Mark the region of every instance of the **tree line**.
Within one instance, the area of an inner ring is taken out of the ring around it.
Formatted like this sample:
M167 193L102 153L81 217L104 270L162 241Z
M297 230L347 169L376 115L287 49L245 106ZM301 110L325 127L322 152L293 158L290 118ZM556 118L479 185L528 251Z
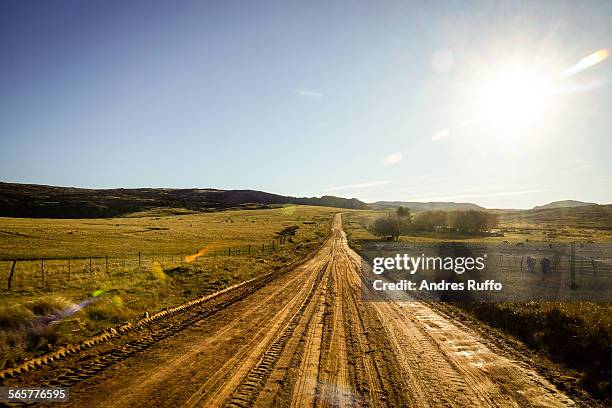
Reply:
M433 232L437 231L476 234L488 231L498 225L498 215L489 212L477 210L455 210L451 211L437 210L425 211L417 214L413 217L409 208L403 207L399 207L395 213L377 218L370 227L371 232L378 236L388 237L394 240L398 239L400 235L417 232Z

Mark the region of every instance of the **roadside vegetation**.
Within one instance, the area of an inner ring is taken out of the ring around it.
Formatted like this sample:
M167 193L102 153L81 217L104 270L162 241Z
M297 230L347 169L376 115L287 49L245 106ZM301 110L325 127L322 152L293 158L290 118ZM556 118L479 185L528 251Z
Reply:
M0 218L0 230L10 232L0 234L0 252L5 259L16 257L74 257L95 254L118 255L136 250L166 252L182 250L185 255L199 253L199 257L162 258L141 266L113 266L108 271L98 268L91 273L87 268L67 279L49 280L46 285L30 285L29 280L20 281L18 276L11 292L5 286L11 262L0 262L0 354L0 369L12 366L23 359L40 354L67 343L73 343L108 328L169 306L177 305L194 298L261 275L303 258L321 244L328 235L330 220L337 209L305 206L286 206L281 208L244 211L229 211L199 214L178 210L156 210L120 218L73 220ZM254 250L209 257L207 249L233 247L238 245L252 245ZM39 263L23 261L21 267L33 269L29 273L36 273ZM259 249L262 242L267 245L265 250ZM20 269L18 274L26 274L28 270Z
M407 235L412 233L427 232L441 232L445 233L454 232L454 233L476 235L486 233L498 225L498 218L497 214L479 210L460 210L450 211L438 210L424 211L419 213L413 218L409 208L402 207L398 207L394 214L388 214L375 219L373 223L370 227L371 232L375 235L397 241L401 235Z

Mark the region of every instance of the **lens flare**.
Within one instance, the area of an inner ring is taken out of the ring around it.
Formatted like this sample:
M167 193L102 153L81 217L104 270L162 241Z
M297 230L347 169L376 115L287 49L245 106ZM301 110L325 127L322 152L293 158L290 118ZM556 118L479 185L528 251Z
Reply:
M294 214L296 210L296 209L295 205L285 205L285 206L281 208L281 212L283 215L290 216Z
M437 132L432 136L432 140L436 141L437 140L441 139L450 135L452 131L450 130L452 129L448 128Z
M582 59L577 63L571 67L567 69L560 74L558 79L564 79L577 74L582 71L602 62L609 57L609 53L608 49L601 49L587 56Z
M214 250L221 248L221 246L222 245L213 243L206 246L201 249L196 253L192 255L187 255L184 259L185 263L190 263L194 262L198 258L206 255Z
M574 85L570 88L564 88L555 81L560 81L575 75L604 61L609 57L609 50L603 48L583 58L575 64L561 72L556 78L539 78L526 71L517 70L513 72L500 73L499 77L492 79L489 83L485 83L484 90L480 104L480 115L474 119L437 132L430 138L434 141L446 138L460 128L485 119L493 122L506 128L517 125L521 126L540 119L544 110L548 107L552 97L565 93L589 90L605 85L608 81L600 81L584 85Z
M92 293L92 297L98 297L102 295L105 291L101 289L99 289L97 290Z
M197 259L198 257L206 255L209 251L206 247L201 249L198 252L192 255L187 255L185 258L185 262L187 263L191 263Z
M115 306L119 307L123 307L124 303L123 299L119 296L118 295L114 295L112 298L112 302Z
M151 269L151 273L156 280L163 281L166 279L166 275L164 271L159 262L156 261L152 263Z

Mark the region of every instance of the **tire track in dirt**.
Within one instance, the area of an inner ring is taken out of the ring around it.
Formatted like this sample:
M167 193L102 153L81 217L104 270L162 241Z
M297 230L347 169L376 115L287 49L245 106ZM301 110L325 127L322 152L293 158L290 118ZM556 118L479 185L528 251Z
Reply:
M302 346L299 352L294 354L290 363L278 368L278 372L285 369L285 376L277 375L284 387L279 387L269 382L266 387L278 389L276 399L259 399L256 405L269 406L263 402L271 401L278 406L402 406L402 397L392 389L391 383L396 385L402 380L392 373L400 373L394 358L389 351L383 329L375 314L369 312L359 298L359 276L346 268L350 262L342 242L345 237L338 222L333 230L330 251L331 260L325 291L325 297L318 300L316 318L311 319L309 326L300 339Z
M242 407L251 405L257 397L261 389L266 382L285 346L293 334L300 319L304 314L309 305L322 278L327 269L327 263L319 272L313 284L296 313L292 316L288 324L283 330L280 335L263 354L262 358L259 361L253 368L235 391L227 405Z

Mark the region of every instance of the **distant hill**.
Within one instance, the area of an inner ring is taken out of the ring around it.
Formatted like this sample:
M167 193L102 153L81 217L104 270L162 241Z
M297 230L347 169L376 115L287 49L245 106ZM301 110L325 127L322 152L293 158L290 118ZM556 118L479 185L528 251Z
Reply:
M388 208L407 207L413 210L417 211L440 210L482 210L485 208L472 203L441 202L414 202L392 201L379 201L371 204L372 207L381 209Z
M153 208L183 208L196 211L209 211L233 208L258 208L275 205L288 204L297 204L356 209L365 209L368 205L356 199L349 199L330 196L303 198L292 197L251 190L185 189L146 188L136 189L88 189L27 184L5 183L0 182L0 216L11 217L46 218L102 218L119 216L135 212L149 210Z
M612 229L612 205L585 205L585 206L554 208L543 208L527 210L497 210L500 215L500 221L507 223L524 223L547 224L563 225L581 228Z
M534 207L533 210L549 209L556 208L567 208L587 206L597 205L596 203L592 203L579 201L575 200L563 200L559 201L555 201L544 205Z

